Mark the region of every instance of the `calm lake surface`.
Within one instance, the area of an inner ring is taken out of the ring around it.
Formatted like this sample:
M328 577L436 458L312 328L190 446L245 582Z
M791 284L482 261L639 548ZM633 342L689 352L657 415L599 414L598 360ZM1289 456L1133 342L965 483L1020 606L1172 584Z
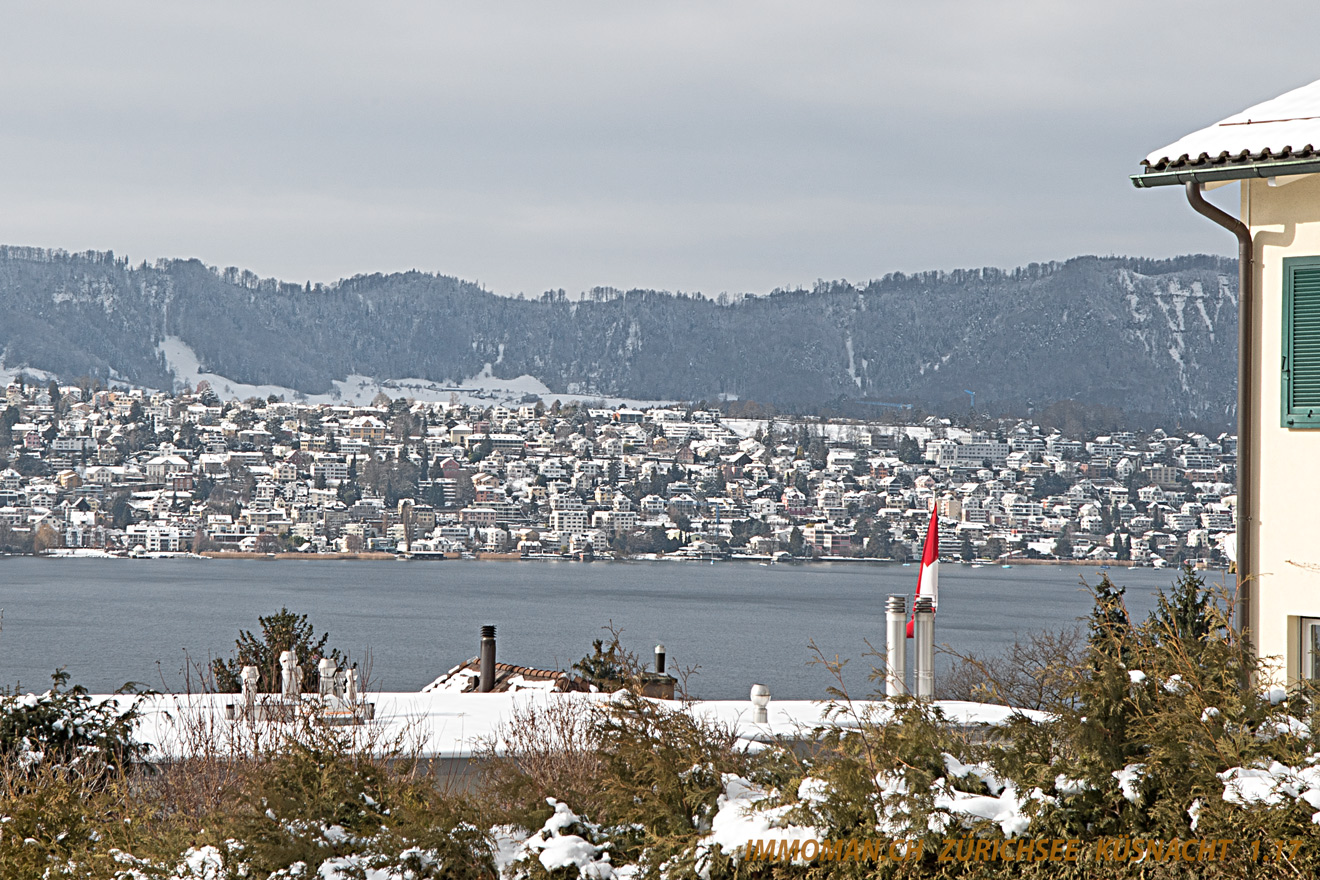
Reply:
M829 657L850 658L846 679L855 695L868 693L866 642L884 648L884 600L890 593L911 596L919 572L917 566L848 563L764 566L754 563L453 561L449 562L53 559L0 557L0 683L44 691L55 668L66 667L73 681L101 694L132 680L160 690L184 691L186 656L203 665L212 656L231 656L239 629L257 629L257 617L287 607L302 614L357 660L370 656L370 683L375 689L412 691L477 653L480 625L497 624L499 660L524 665L565 668L584 655L609 621L624 629L624 642L648 660L657 641L666 644L672 665L701 667L689 686L701 698L745 698L752 682L763 682L781 699L823 698L831 680L825 669L811 665L811 640ZM1015 633L1066 626L1088 613L1091 599L1078 580L1099 581L1096 569L1079 566L974 567L942 564L936 642L965 651L995 652L1010 644ZM1171 570L1113 568L1109 576L1126 589L1131 613L1144 616L1177 575Z

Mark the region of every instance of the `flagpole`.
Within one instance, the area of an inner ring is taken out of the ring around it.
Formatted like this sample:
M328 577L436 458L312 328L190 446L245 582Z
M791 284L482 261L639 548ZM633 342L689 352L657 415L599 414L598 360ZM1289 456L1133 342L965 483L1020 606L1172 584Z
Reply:
M939 559L938 536L938 501L932 496L931 516L923 548L923 553L917 588L912 607L913 611L907 625L907 638L914 638L916 600L929 597L934 611L938 606L938 563Z

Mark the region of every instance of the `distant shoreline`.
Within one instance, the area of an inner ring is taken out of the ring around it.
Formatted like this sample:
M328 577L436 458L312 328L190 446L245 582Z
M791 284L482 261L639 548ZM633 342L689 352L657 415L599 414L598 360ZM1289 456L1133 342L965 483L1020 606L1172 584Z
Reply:
M394 553L380 552L303 553L294 552L271 553L232 551L204 551L197 555L212 559L243 559L266 560L305 559L344 560L392 560L396 558Z
M412 560L392 552L378 551L361 552L305 553L294 552L268 553L236 551L204 551L200 553L162 553L136 557L118 553L100 552L80 553L65 550L44 554L31 554L31 558L64 559L154 559L203 558L220 560L313 561L431 561L464 562L499 561L558 562L581 562L576 557L555 555L537 555L525 556L515 553L480 553L466 557L455 554ZM1024 566L1075 566L1114 570L1126 570L1130 568L1154 568L1148 565L1132 565L1130 561L1079 559L1015 558L1007 561L977 561L973 563L945 559L945 564L950 566L996 568ZM790 565L821 563L852 563L886 565L903 565L895 560L863 557L846 557L834 556L773 561L771 557L747 555L713 560L720 562ZM617 559L611 556L596 556L592 562L657 562L710 563L710 559L647 556ZM1169 565L1169 570L1177 572L1177 566ZM11 554L15 558L29 554ZM1207 570L1205 566L1198 566L1198 570Z

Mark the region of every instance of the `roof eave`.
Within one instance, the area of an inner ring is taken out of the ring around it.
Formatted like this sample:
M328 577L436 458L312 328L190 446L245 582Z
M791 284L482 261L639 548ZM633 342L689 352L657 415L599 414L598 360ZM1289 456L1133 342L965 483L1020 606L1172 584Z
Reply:
M1189 182L1206 183L1230 181L1257 178L1271 178L1307 174L1320 173L1320 158L1309 158L1302 160L1261 161L1229 165L1205 166L1188 166L1162 171L1148 171L1141 174L1131 175L1130 179L1135 187L1142 188L1185 184Z

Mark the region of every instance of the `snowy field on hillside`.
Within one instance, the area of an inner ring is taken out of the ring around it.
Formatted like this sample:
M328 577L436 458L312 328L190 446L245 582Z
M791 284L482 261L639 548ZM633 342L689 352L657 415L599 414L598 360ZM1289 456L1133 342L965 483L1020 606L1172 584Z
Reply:
M307 395L286 386L246 384L205 370L191 347L179 337L169 336L161 342L159 349L178 382L195 387L201 381L207 381L221 399L267 398L273 395L290 401L299 400L314 404L344 404L367 405L381 392L395 399L402 396L425 402L448 402L455 398L464 405L515 404L532 397L547 401L603 403L607 407L646 407L666 404L670 401L645 401L586 394L555 394L540 380L530 375L507 379L495 377L488 362L480 372L457 383L445 383L419 378L378 379L354 374L333 382L334 390L325 394Z
M933 433L930 428L922 426L900 426L882 425L871 422L861 423L820 423L814 422L798 423L785 419L774 419L774 431L786 436L800 427L806 427L810 434L820 436L830 441L856 442L864 432L878 431L895 434L902 432L921 442L931 439ZM752 437L759 431L764 431L771 422L767 419L733 418L721 418L720 424L740 437ZM955 440L969 432L955 428L947 431L947 436Z

